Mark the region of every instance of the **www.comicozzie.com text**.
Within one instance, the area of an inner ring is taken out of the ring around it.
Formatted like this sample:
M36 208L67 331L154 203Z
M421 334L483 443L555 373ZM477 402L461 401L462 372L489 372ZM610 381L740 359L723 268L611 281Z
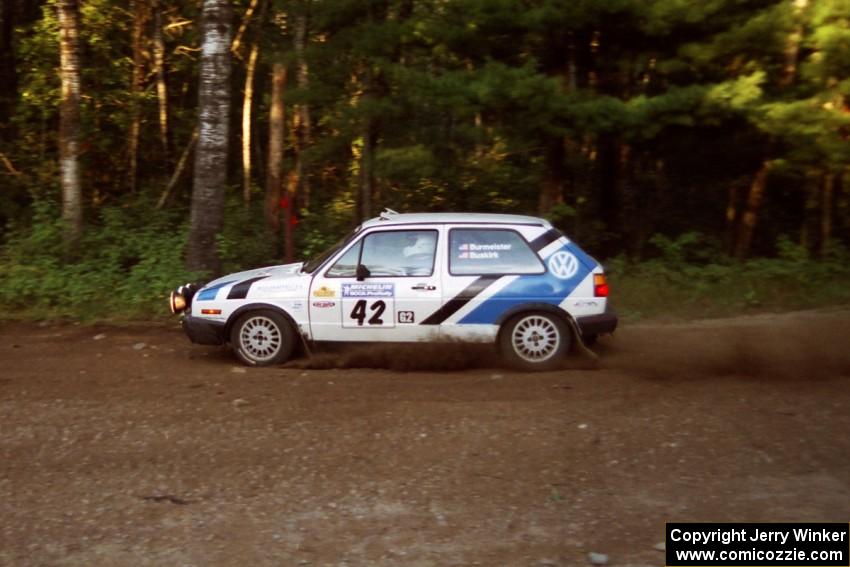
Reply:
M814 530L810 528L800 528L780 530L764 530L756 528L749 530L745 528L724 530L718 529L707 531L692 531L675 528L670 533L670 539L674 541L683 541L696 544L703 543L721 543L726 545L732 542L777 542L783 544L787 543L792 534L795 542L841 542L846 541L847 532L835 530Z

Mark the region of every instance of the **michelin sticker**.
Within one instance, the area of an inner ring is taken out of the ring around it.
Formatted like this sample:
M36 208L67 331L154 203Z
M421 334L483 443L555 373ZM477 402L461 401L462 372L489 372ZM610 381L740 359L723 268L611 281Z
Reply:
M394 297L394 283L349 283L342 286L342 297Z
M391 328L395 326L394 283L347 283L342 285L342 327L347 328Z
M565 280L572 278L579 271L579 264L578 260L572 253L564 251L559 251L552 255L548 262L548 266L551 273L557 278Z

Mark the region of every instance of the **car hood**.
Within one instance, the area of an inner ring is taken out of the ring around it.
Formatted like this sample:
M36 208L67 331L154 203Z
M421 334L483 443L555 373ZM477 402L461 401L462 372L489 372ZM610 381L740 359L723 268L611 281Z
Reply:
M300 270L303 265L303 261L296 263L264 267L226 275L205 284L204 289L217 286L231 282L243 281L247 279L268 276L277 279L283 279L296 277L301 275Z

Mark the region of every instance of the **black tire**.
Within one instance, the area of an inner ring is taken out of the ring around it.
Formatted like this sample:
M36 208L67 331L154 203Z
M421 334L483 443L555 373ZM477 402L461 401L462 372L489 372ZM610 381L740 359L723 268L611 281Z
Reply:
M242 314L231 329L230 339L232 348L240 361L249 366L268 366L282 363L289 359L293 351L294 346L295 334L290 324L284 316L272 310L258 310Z
M545 371L557 368L565 354L570 350L572 337L565 321L556 315L543 312L529 312L516 315L504 324L499 335L499 346L501 354L509 365L517 369L527 371Z

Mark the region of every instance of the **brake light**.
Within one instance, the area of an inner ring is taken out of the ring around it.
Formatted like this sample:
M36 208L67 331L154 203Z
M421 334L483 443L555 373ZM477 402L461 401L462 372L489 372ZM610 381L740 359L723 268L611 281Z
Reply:
M594 297L608 297L609 293L609 286L607 282L604 274L594 274Z

